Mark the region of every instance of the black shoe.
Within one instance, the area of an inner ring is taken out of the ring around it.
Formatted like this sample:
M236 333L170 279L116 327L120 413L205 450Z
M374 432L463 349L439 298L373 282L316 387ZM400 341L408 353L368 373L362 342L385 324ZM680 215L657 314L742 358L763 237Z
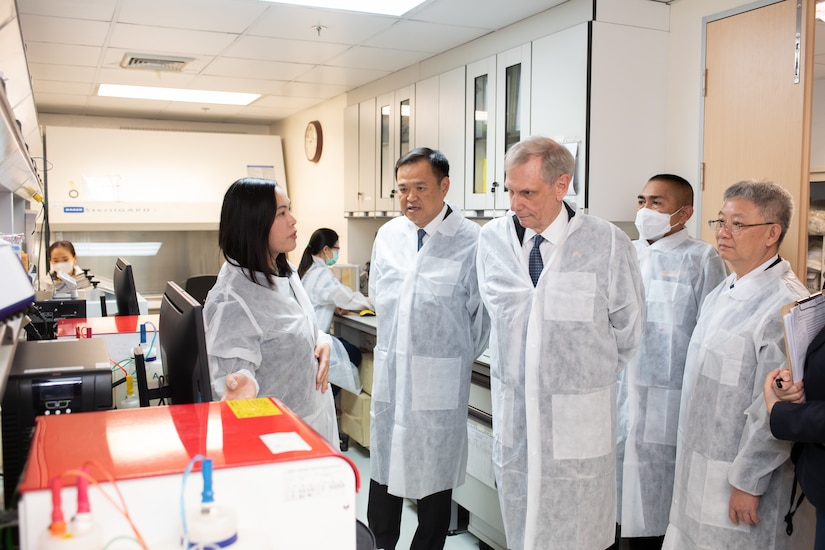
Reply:
M348 450L349 442L349 438L348 434L339 433L339 437L340 449L342 452L346 452Z

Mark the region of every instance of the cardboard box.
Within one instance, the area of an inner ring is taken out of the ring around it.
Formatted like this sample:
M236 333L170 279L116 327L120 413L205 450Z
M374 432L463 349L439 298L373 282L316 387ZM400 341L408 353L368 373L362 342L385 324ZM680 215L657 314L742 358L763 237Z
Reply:
M351 439L357 442L364 447L369 447L370 441L370 412L371 396L365 392L362 391L359 395L355 395L343 389L340 394L341 402L340 431L349 435Z
M373 352L362 352L362 360L359 369L359 375L363 391L370 395L372 394L373 380L374 369Z

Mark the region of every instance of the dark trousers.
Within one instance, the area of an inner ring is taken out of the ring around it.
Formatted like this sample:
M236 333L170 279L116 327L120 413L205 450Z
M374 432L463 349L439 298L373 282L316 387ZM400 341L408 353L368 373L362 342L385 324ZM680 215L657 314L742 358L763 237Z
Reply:
M432 550L443 549L451 517L451 498L452 490L445 490L417 500L418 525L409 550ZM369 526L376 538L376 549L395 550L399 538L403 503L403 498L388 493L386 485L382 485L371 479L370 484L367 515Z
M606 550L661 550L663 544L664 536L628 538L622 538L620 525L617 525L615 542Z
M825 550L825 510L820 508L816 508L816 528L815 543L814 550Z

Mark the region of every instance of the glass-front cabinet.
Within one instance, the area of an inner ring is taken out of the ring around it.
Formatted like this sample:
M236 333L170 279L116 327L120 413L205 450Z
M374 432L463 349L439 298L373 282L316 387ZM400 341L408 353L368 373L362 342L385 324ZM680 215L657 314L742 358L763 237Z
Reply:
M467 66L466 83L466 167L465 208L469 210L505 210L510 206L504 182L504 155L511 146L530 134L530 96L531 46L527 44Z
M376 110L377 162L376 210L389 212L399 210L394 177L394 167L397 160L413 148L412 138L414 134L413 122L414 96L415 86L409 86L377 97Z

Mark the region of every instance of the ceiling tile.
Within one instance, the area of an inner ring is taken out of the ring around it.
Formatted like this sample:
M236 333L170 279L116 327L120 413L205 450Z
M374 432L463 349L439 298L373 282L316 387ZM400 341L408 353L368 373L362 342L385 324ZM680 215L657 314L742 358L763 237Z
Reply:
M189 55L196 54L217 55L238 37L234 34L204 31L197 31L125 24L115 24L109 45L118 48L149 53L159 52L171 55Z
M208 75L243 78L250 77L257 79L292 80L311 69L312 65L240 59L218 58L202 72Z
M39 98L41 94L89 95L94 92L92 84L84 82L75 82L53 81L38 79L33 84L33 89Z
M291 40L263 37L241 37L223 52L224 57L243 58L313 64L321 64L346 50L349 46L341 44L334 44L304 40Z
M108 33L109 25L104 22L22 14L20 18L21 26L25 28L24 35L25 41L30 41L50 43L102 46Z
M279 96L292 97L290 96L309 97L328 99L334 97L349 90L349 86L324 83L296 82L289 82L277 88L274 92Z
M325 65L340 67L372 69L376 69L391 72L398 70L431 56L431 54L422 52L383 48L356 46L329 60Z
M29 62L80 66L97 67L100 60L101 49L99 47L61 44L50 44L39 42L28 42L26 49L26 54Z
M45 15L56 17L102 21L111 21L119 0L80 0L64 1L44 0L17 0L18 13L23 14Z
M316 39L321 41L342 44L356 44L392 26L399 19L390 17L298 7L277 5L269 9L249 30L246 34L300 40ZM319 33L311 27L321 25L327 27Z
M491 32L487 29L458 26L451 26L435 23L429 23L417 21L401 21L389 29L365 41L365 45L384 48L406 49L434 54L448 50Z
M410 19L435 23L450 23L470 27L476 27L490 30L499 29L563 3L568 0L451 0L430 2L409 13Z
M357 87L387 75L390 71L384 71L369 69L364 69L348 68L325 66L317 66L301 76L299 80L303 82L328 83L343 85L352 88Z
M122 0L117 22L135 24L147 26L210 31L225 33L241 34L260 17L269 7L263 2L241 2L237 1L229 3L225 0Z
M194 78L188 86L192 89L248 93L269 94L282 87L286 83L284 81L261 79L225 77L202 75Z
M104 83L145 86L179 88L187 88L195 77L193 74L158 71L128 70L120 68L106 68L99 71L96 84Z
M29 63L29 71L33 79L54 80L58 81L79 82L85 82L89 83L95 81L96 69L88 67L80 67L40 63Z

